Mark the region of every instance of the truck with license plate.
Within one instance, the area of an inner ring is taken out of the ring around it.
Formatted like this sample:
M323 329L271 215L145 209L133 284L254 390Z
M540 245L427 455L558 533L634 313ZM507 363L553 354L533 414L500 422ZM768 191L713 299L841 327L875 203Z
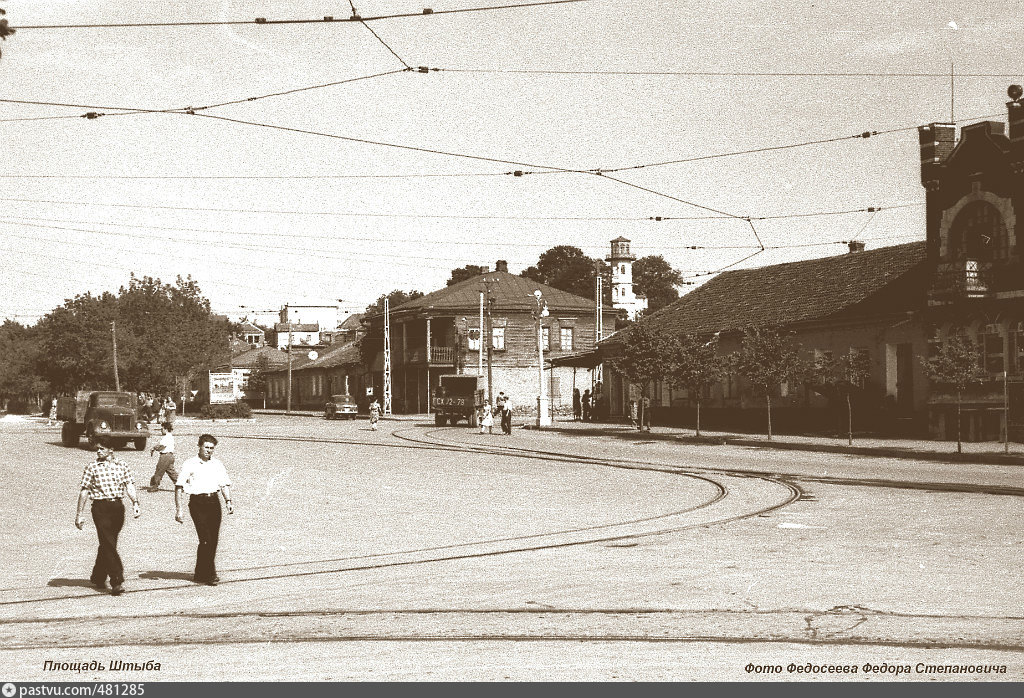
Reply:
M66 446L77 446L82 436L86 437L90 447L95 447L101 439L109 441L114 448L124 448L131 442L138 451L145 449L149 434L148 425L140 413L136 397L133 393L109 391L95 391L81 390L73 397L58 398L57 416L63 423L61 430L62 443Z
M477 426L477 414L484 405L486 378L482 376L470 375L441 375L439 379L439 385L434 390L431 405L437 425L450 424L454 426L461 420L466 420L471 427Z

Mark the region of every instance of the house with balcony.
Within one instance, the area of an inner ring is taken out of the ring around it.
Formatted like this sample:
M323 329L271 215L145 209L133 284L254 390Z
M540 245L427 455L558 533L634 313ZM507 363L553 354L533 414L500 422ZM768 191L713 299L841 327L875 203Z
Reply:
M430 393L437 387L439 376L447 374L488 374L487 341L491 346L490 370L493 396L505 391L517 408L536 409L539 381L538 321L545 363L544 380L555 411L571 409L573 388L577 373L571 368L550 368L548 360L596 345L597 306L594 301L509 273L505 262L499 260L494 271L473 277L390 309L390 355L393 411L397 413L428 413ZM384 351L384 314L364 317L367 334L363 341L371 382L376 395L383 395ZM618 311L609 307L603 311L605 327L613 327ZM537 290L547 308L547 315L538 319Z

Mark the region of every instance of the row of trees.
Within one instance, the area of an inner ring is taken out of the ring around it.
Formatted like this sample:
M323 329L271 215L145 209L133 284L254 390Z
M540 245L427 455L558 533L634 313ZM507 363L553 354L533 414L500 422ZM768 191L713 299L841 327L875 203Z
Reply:
M123 390L183 394L199 371L228 361L231 326L226 319L215 317L194 279L178 277L173 285L161 283L158 279L132 276L128 285L117 293L83 294L69 300L42 318L37 324L29 328L8 320L0 329L0 349L6 359L0 363L0 392L5 398L52 393L72 393L79 389L109 389L115 386L112 331L116 326L118 377Z
M611 304L611 268L602 259L588 257L579 247L561 245L552 248L541 254L536 265L532 265L523 270L520 275L564 291L587 298L594 297L597 276L601 275L604 280L604 299L607 304ZM635 292L648 298L648 312L653 312L679 299L678 287L683 283L681 273L675 270L661 255L640 258L633 263L633 280ZM450 286L488 271L488 266L467 265L452 271L446 285Z
M743 378L766 401L767 439L772 439L772 396L778 392L783 384L803 384L826 396L840 398L846 405L848 443L853 443L853 412L851 396L866 389L870 373L869 359L864 354L853 352L835 358L825 355L811 359L805 355L792 334L775 327L753 327L745 329L739 350L727 355L719 354L718 336L675 335L640 323L628 330L621 345L621 354L610 361L615 369L646 393L654 381L664 381L674 388L686 390L696 407L696 434L700 436L700 410L703 397L709 388L730 374ZM958 426L957 430L958 452L962 450L960 423L962 393L971 384L981 382L985 376L977 346L966 335L951 336L932 357L922 357L925 372L934 383L950 387L956 391Z

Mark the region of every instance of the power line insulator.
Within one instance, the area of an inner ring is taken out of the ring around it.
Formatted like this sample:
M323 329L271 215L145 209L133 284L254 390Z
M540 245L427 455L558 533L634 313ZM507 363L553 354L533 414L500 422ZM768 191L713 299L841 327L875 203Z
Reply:
M870 131L866 131L861 134L861 137L866 139L870 137L872 135Z
M422 12L422 14L426 15L433 14L433 9L429 8L424 8Z
M96 112L88 112L84 114L83 113L82 118L93 119L97 119L100 115L100 114Z
M266 23L267 19L263 17L259 17L255 18L255 23Z
M362 19L360 15L359 15L355 12L354 11L350 18L351 21L362 21Z
M332 16L324 16L323 19L323 21L328 22L332 22L334 21L334 17Z
M882 209L879 208L881 207L872 207L874 206L866 208L867 212L877 212Z
M416 70L420 73L428 73L430 72L430 68L425 66L419 66Z
M513 176L516 177L520 177L524 176L524 172L521 170L517 170L513 172Z

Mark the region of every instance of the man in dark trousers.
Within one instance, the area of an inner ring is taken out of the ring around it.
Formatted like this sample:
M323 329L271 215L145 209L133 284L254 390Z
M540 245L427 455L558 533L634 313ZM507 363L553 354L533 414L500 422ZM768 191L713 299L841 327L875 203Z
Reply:
M99 544L96 560L89 580L98 588L105 588L108 577L111 585L111 594L117 596L123 593L124 572L122 562L117 550L118 537L124 523L125 515L123 499L126 493L132 502L135 519L140 516L139 500L132 476L124 462L116 459L108 443L100 440L95 461L87 465L83 473L77 507L75 526L82 531L85 522L83 513L87 500L92 500L92 517L96 526Z
M233 513L229 479L223 463L212 455L218 439L209 434L202 434L198 441L198 454L183 463L175 487L176 522L184 523L184 494L189 495L188 508L196 529L199 540L193 581L215 587L219 581L216 571L215 560L222 514L218 493L222 492L228 515Z

